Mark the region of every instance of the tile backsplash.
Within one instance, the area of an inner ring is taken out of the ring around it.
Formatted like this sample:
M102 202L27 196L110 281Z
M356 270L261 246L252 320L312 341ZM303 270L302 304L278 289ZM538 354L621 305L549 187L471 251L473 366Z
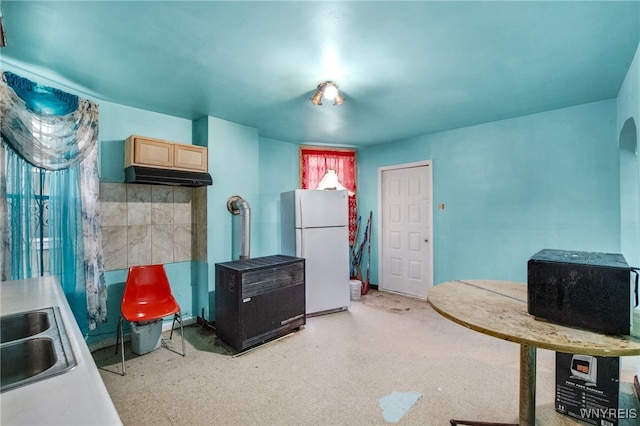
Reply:
M110 183L100 183L100 211L105 270L125 269L135 265L178 262L194 260L206 261L206 221L206 187L196 188L138 184Z

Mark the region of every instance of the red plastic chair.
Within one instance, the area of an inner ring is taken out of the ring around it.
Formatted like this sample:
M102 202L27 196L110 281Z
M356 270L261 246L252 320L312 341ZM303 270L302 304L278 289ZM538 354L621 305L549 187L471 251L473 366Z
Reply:
M180 323L180 329L182 341L182 356L186 356L181 311L180 307L172 294L171 288L163 264L143 266L134 266L129 269L121 305L121 316L119 320L116 347L117 354L119 342L121 344L123 376L126 375L124 353L123 319L132 322L145 322L159 319L173 314L173 319L170 336L171 340L176 320Z

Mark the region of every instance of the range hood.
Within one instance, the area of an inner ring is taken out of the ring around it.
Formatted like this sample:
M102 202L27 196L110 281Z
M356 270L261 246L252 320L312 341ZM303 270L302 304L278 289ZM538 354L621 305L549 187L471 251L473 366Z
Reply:
M205 172L185 171L181 170L154 168L135 166L129 166L124 169L125 173L125 183L151 184L194 187L198 187L212 185L213 182L210 174Z

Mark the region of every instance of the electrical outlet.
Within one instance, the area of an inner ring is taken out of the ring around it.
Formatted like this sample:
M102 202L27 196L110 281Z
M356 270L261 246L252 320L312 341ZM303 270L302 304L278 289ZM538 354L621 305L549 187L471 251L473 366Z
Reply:
M439 203L438 205L438 209L441 210L446 210L446 204L444 203Z

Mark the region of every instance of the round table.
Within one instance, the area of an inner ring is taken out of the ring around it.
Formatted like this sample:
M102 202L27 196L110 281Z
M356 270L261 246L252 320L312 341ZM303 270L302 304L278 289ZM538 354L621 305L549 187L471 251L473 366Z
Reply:
M527 287L525 283L489 280L457 280L436 285L429 291L427 300L438 313L451 320L472 330L498 338L520 344L520 371L519 422L521 426L535 426L535 394L536 348L540 348L568 353L610 357L633 356L640 355L640 339L630 336L607 335L582 329L557 324L537 319L527 312Z

